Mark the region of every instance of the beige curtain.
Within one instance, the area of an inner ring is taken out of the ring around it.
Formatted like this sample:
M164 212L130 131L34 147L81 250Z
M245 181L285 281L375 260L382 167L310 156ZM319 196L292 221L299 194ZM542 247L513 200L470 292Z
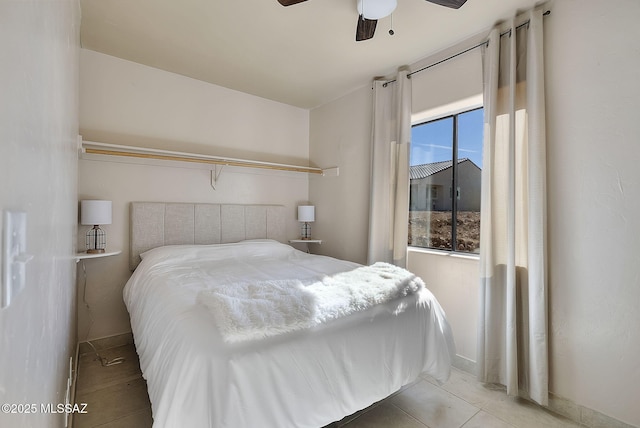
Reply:
M548 405L548 329L547 302L545 109L543 46L543 9L536 9L515 21L526 19L529 23L518 28L511 22L509 26L494 29L483 52L485 124L482 181L480 315L478 337L478 374L481 381L506 385L508 394L527 396L542 405ZM509 35L499 36L501 32L510 31Z
M406 267L408 232L409 184L409 163L411 128L411 81L408 75L408 70L401 69L392 83L381 80L374 81L371 172L370 186L371 190L369 227L368 263L382 261Z

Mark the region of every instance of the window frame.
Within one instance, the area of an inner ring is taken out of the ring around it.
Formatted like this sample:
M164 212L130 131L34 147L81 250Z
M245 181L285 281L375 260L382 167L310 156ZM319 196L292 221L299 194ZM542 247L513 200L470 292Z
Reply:
M481 95L466 100L469 104L462 102L450 104L452 111L447 112L447 106L443 106L429 111L412 115L412 128L441 120L452 118L452 177L450 189L451 209L451 248L446 249L444 248L426 247L408 244L408 249L415 249L420 251L435 252L440 252L446 254L453 254L465 256L478 256L478 253L466 251L461 251L457 249L457 218L459 193L458 160L458 118L460 115L479 110L484 108ZM435 115L428 115L431 111L439 113ZM453 194L453 189L456 189L456 198ZM409 204L409 213L411 210L411 198ZM428 189L434 187L429 184ZM409 214L407 220L409 222Z

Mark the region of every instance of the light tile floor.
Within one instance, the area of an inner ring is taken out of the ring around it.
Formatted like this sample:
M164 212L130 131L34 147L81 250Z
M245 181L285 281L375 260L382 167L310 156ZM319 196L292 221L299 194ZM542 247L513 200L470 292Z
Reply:
M333 424L328 427L367 428L504 428L576 427L580 425L521 399L507 397L503 389L479 383L474 377L464 372L454 369L449 381L441 386L426 375L400 392L364 410ZM151 409L145 382L142 377L134 345L125 345L98 351L107 360L122 356L126 360L121 364L104 368L92 352L82 354L79 359L78 378L76 388L76 403L86 403L88 413L75 415L73 422L74 428L146 428L152 425Z

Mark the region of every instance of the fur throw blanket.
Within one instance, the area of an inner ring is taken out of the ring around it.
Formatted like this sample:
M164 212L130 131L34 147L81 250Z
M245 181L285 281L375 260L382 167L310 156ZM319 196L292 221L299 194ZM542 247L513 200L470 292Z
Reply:
M371 307L409 294L416 293L425 287L422 280L406 270L390 264L381 262L325 277L318 281L307 285L298 280L272 280L221 285L202 291L198 294L198 301L206 306L215 318L224 341L228 343L234 343L264 338L312 327Z

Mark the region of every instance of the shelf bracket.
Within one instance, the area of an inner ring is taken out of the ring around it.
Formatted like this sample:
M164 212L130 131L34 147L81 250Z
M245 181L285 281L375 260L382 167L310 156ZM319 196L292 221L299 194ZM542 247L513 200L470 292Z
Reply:
M214 165L214 169L211 170L211 187L215 190L216 190L217 182L222 171L225 165Z

